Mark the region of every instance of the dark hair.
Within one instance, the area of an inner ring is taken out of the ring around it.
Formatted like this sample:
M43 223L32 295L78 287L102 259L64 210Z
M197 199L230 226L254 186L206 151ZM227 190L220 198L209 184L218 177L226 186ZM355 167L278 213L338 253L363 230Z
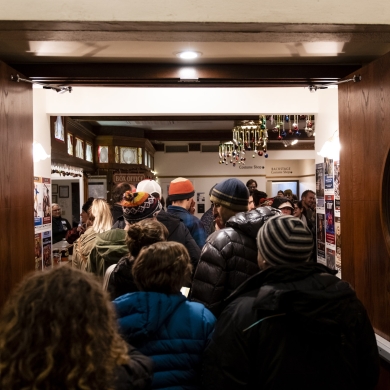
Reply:
M301 199L305 197L310 193L313 193L315 196L315 192L311 190L306 190L302 193L301 198Z
M284 196L284 191L283 190L279 190L278 189L277 194L282 193Z
M83 204L82 209L84 211L88 214L89 214L90 209L92 205L92 203L94 199L93 197L89 197L85 203Z
M126 191L133 191L131 190L135 187L131 185L128 183L124 182L122 183L118 183L112 192L112 198L115 203L119 203L122 199L123 195Z
M174 294L178 293L180 289L191 277L192 267L187 249L182 244L172 241L170 242L159 242L143 248L134 262L132 271L135 283L141 291L148 291L159 292L167 294Z
M142 248L161 241L166 241L168 237L169 233L166 227L161 223L153 219L149 218L140 221L129 226L127 231L126 242L129 252L132 256L137 257Z
M284 192L284 194L285 196L290 195L292 196L293 194L291 189L286 189Z
M253 179L251 179L247 181L246 186L247 187L248 187L252 184L254 183L254 185L255 183L257 188L257 182Z
M90 274L68 267L61 267L45 272L35 273L24 280L9 298L0 316L0 387L4 389L108 389L112 383L116 366L128 363L127 347L118 332L114 311L108 297L97 280Z
M252 194L254 205L255 207L259 207L261 204L261 199L263 199L267 198L267 194L265 192L257 190L254 190Z

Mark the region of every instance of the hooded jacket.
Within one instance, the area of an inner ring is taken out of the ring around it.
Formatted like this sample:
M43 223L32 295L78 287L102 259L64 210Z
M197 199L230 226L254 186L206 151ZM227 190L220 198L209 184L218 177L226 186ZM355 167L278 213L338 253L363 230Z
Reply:
M205 353L204 368L205 389L292 389L313 390L346 389L365 390L374 388L379 377L379 358L374 332L363 306L348 283L333 276L336 272L320 264L307 263L300 265L287 265L271 267L254 276L236 290L227 300L229 304L219 318L212 340Z
M128 254L128 248L125 242L126 232L122 229L113 229L111 230L97 234L94 248L91 251L88 258L87 267L87 271L103 277L106 270L110 265L115 264L123 257Z
M113 302L116 309L120 331L125 340L130 343L141 352L152 359L155 367L152 388L157 389L179 388L184 389L200 389L200 379L201 357L215 324L215 318L203 305L188 301L181 293L169 295L155 292L133 292L120 297Z
M223 302L236 288L250 277L258 272L256 239L257 233L261 226L270 218L281 213L280 211L267 206L258 208L247 212L241 212L230 218L226 224L226 228L215 232L210 235L202 251L200 260L193 280L191 292L191 300L203 303L208 308L218 317L224 306Z

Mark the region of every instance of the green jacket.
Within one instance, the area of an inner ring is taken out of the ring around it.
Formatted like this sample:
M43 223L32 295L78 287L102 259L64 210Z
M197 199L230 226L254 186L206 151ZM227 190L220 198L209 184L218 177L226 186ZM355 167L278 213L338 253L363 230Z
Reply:
M97 234L96 239L95 246L90 253L87 264L87 271L94 273L95 275L103 277L107 268L111 265L116 263L123 257L129 254L128 248L125 242L126 235L126 231L122 229L113 229L106 232Z

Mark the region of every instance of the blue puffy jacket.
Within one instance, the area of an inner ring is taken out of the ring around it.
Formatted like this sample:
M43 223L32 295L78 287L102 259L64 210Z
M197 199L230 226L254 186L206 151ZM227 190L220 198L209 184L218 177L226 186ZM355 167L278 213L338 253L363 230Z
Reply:
M216 321L214 315L202 304L188 301L181 293L168 295L154 292L135 292L121 296L113 302L117 312L121 333L126 340L154 361L154 376L152 384L152 389L197 389L201 388L200 381L201 356L207 344Z

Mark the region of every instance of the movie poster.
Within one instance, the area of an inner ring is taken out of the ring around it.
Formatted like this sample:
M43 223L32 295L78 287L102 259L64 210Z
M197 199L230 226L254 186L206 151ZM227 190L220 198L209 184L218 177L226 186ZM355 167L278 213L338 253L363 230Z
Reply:
M42 262L42 233L39 233L35 234L35 270L37 271L42 270L43 267Z
M330 268L331 269L336 269L335 264L335 252L333 249L327 248L326 249L326 266Z
M317 224L316 234L317 238L317 260L319 263L326 264L325 255L325 231L324 214L318 214L318 212L316 216Z
M340 210L340 192L339 188L340 182L340 168L339 161L334 161L334 186L335 206L335 210L338 211Z
M318 163L320 164L316 164L316 196L317 200L319 199L323 199L324 197L324 164L322 163Z
M325 219L326 243L328 243L334 245L335 243L335 237L334 216L334 196L332 195L325 195Z
M50 183L50 178L34 177L34 188L33 192L34 204L34 222L35 226L39 226L51 223L51 206Z
M328 194L334 194L333 177L333 160L325 157L324 161L325 181L325 192L324 190L325 195Z
M336 249L336 270L337 268L341 274L341 230L340 217L335 216L335 225Z
M322 264L325 265L326 265L325 250L325 243L318 241L317 242L317 262Z
M44 231L43 233L42 231L43 255L43 268L45 269L50 268L52 267L52 263L51 242L51 231Z

